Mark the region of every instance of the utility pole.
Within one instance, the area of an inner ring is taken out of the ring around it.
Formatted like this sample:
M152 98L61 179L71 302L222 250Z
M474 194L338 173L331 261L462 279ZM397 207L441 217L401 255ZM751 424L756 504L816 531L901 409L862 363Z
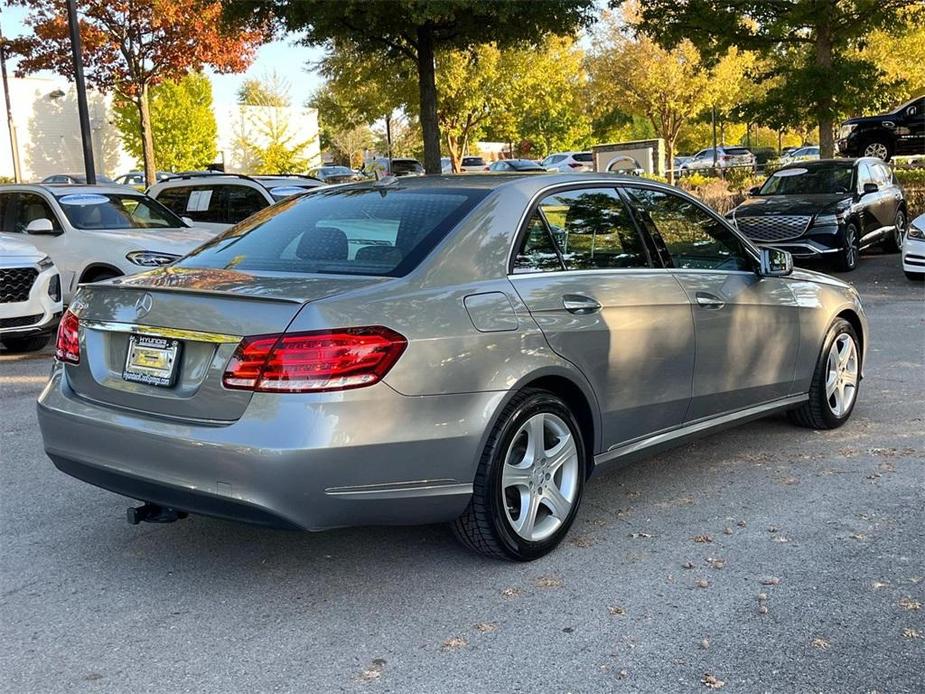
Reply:
M0 28L0 72L2 72L2 81L5 100L7 121L11 148L11 155L14 172L14 181L17 183L22 183L22 179L20 166L18 144L15 126L13 121L6 64L6 43Z
M78 106L78 111L83 149L83 154L87 183L95 186L96 180L86 88L84 77L78 16L74 0L66 0L73 63Z

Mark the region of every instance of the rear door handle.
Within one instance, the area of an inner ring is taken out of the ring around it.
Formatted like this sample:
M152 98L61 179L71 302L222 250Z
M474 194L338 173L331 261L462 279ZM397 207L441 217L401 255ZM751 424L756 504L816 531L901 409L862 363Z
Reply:
M601 304L593 298L588 296L577 294L567 294L563 296L563 307L570 313L581 315L591 314L597 312L601 309Z
M721 309L725 306L725 302L715 295L704 292L696 292L696 298L697 304L705 308L712 309Z

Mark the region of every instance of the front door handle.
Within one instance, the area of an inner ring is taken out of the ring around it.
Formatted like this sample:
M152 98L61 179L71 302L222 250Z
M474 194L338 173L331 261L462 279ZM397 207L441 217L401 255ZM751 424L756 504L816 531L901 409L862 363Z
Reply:
M595 313L601 309L601 304L593 298L588 296L577 294L567 294L563 296L563 307L569 312L574 314L583 315Z
M712 309L721 309L725 306L725 302L715 295L704 292L696 292L696 298L697 304L705 308Z

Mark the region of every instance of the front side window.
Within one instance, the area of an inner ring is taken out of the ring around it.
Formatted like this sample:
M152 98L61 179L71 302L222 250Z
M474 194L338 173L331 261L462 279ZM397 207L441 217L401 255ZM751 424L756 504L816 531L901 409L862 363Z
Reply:
M180 261L178 267L235 269L245 271L270 271L306 274L319 273L400 276L414 268L430 251L489 191L472 189L446 189L428 191L390 187L386 189L355 188L320 191L311 195L293 197L261 211Z
M659 247L665 250L672 267L683 269L704 269L729 271L752 270L752 261L742 241L718 219L693 202L677 195L658 190L627 187L626 192L631 200L636 218L644 225Z
M184 223L168 209L156 201L139 195L83 193L60 195L58 202L72 227L85 230L102 229L163 229L184 227Z
M0 195L0 223L2 223L2 231L14 233L25 233L29 223L39 219L49 219L55 231L60 231L61 227L59 221L46 200L39 195L34 193L22 192L24 193L9 193Z
M552 194L541 200L531 219L527 234L515 262L515 272L541 271L555 269L557 264L567 270L644 268L650 266L642 241L617 192L609 188L595 188L564 191ZM561 262L553 263L549 251L558 252ZM540 232L544 225L547 231L546 236Z

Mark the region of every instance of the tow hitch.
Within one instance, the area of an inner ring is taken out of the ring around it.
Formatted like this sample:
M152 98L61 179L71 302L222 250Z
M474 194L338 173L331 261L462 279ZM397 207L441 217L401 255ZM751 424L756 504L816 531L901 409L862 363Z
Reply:
M159 523L170 523L187 517L189 513L171 508L165 507L150 503L146 503L138 507L129 507L127 510L127 520L129 524L136 525L142 522Z

